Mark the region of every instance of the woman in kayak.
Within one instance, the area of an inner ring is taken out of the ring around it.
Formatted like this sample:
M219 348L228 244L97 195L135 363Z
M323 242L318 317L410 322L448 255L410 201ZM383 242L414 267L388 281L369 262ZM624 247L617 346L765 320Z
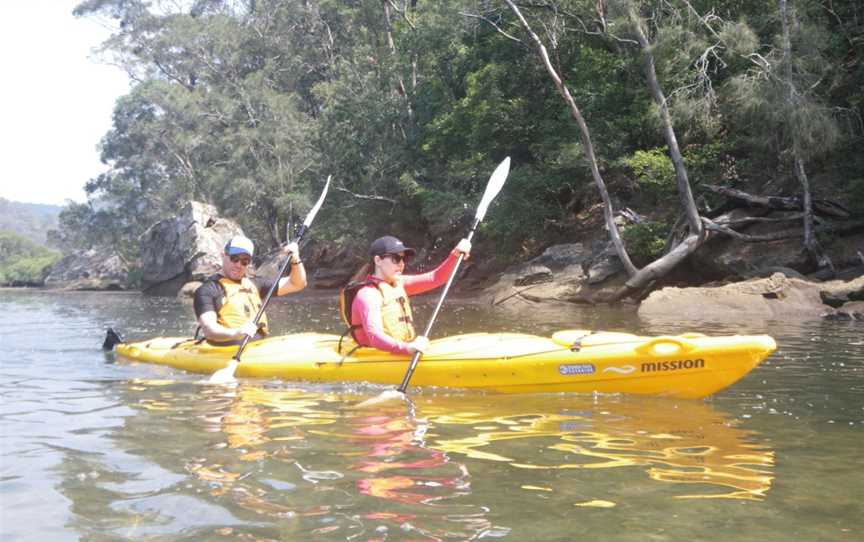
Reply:
M358 271L342 292L341 299L342 317L350 327L349 331L359 346L367 346L393 353L411 355L418 351L424 352L429 342L426 336L417 336L414 328L409 296L425 292L445 284L457 261L460 253L464 253L467 259L471 249L471 242L463 238L443 262L435 269L426 273L414 275L403 275L406 264L415 254L415 250L407 247L396 237L386 236L373 241L370 250L371 261Z

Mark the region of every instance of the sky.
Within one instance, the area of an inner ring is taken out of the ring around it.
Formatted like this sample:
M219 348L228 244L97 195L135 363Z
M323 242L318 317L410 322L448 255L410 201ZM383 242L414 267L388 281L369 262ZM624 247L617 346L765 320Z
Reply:
M0 87L0 191L0 197L15 201L62 205L68 200L82 202L87 200L82 186L89 180L108 169L99 159L98 143L111 126L111 115L115 99L129 92L129 82L123 69L100 62L93 51L111 34L106 21L74 17L71 12L80 0L20 0L3 2L0 12L0 69L3 75Z

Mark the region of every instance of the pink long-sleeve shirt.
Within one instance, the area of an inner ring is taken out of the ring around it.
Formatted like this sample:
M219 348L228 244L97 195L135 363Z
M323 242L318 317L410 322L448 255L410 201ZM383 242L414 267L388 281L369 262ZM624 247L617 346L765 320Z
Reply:
M408 343L393 338L384 331L381 311L383 300L381 293L377 288L370 286L362 288L358 291L351 308L352 324L361 326L355 332L355 336L360 344L372 347L389 352L401 354L410 354ZM437 268L425 273L414 275L402 275L403 285L408 295L420 294L443 285L448 279L458 259L458 252L454 251ZM367 280L379 282L383 280L368 274Z

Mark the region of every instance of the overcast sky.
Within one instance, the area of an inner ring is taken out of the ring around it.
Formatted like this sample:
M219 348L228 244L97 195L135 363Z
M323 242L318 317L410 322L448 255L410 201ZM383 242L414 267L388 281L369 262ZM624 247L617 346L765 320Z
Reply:
M120 68L100 63L91 52L111 34L104 21L76 18L70 13L80 0L20 0L3 2L0 12L0 65L3 75L0 91L0 150L0 197L21 202L62 204L68 199L81 202L85 200L83 184L107 169L99 160L97 145L111 125L111 114L116 98L129 92L128 78Z

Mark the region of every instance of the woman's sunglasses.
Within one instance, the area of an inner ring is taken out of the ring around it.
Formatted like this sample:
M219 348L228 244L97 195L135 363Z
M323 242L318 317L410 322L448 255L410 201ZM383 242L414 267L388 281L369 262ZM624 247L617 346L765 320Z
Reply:
M399 254L385 254L384 257L389 258L396 264L402 263L403 261L407 264L410 260L410 256Z
M251 261L248 257L244 257L237 255L233 255L229 256L231 262L234 263L239 263L244 266L248 266L249 265Z

